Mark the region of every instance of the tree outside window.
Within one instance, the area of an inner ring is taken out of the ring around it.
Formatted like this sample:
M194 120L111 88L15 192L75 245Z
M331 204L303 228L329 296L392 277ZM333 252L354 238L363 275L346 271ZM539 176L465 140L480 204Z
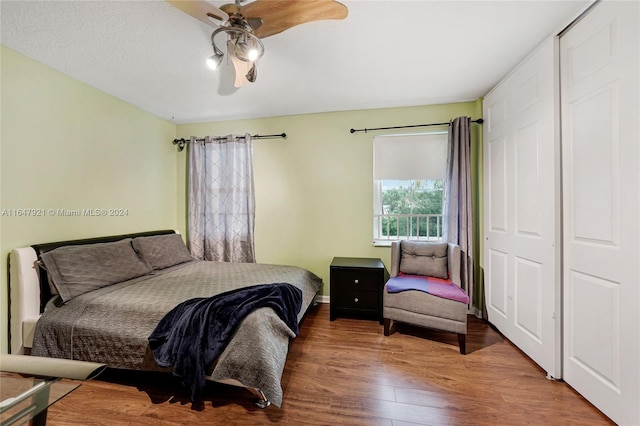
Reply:
M384 180L380 182L380 203L382 207L379 236L390 239L401 238L439 238L442 234L443 193L444 181L440 179L433 180Z

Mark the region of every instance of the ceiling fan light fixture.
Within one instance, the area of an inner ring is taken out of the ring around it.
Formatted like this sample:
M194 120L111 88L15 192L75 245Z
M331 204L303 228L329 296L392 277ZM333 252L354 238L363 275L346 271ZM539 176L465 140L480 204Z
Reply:
M224 57L224 55L222 51L213 43L214 54L206 60L206 62L208 66L211 70L215 70L218 69L221 64Z
M224 54L217 46L215 40L216 35L220 33L226 33L228 42L227 47L227 54L238 60L252 64L246 76L248 81L254 82L256 78L255 62L264 55L264 46L260 40L250 31L240 26L233 26L221 27L215 30L211 36L211 41L214 51L214 55L207 59L208 66L214 70L218 68L222 62Z
M217 70L220 65L223 59L223 55L218 55L214 54L206 60L207 66L212 70Z
M247 36L243 34L239 39L236 45L236 54L237 58L246 62L254 62L261 57L264 53L264 49L262 45L258 43L257 39L245 37Z
M248 81L252 83L255 82L255 81L257 77L257 68L255 63L253 63L251 67L245 76Z
M253 62L257 60L259 56L259 51L255 48L250 47L247 43L243 42L237 45L237 57L242 60L248 62Z

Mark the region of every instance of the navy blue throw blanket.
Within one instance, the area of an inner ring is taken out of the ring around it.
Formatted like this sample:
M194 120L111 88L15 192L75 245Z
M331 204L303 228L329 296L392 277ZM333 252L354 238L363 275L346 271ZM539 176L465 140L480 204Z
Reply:
M198 400L205 385L206 368L222 353L239 323L254 310L264 307L271 307L294 333L298 334L297 315L302 305L302 291L290 284L283 283L257 285L230 291L207 298L194 298L181 303L166 314L149 337L149 344L157 364L163 367L173 367L173 374L182 378L184 385L190 389L192 403Z

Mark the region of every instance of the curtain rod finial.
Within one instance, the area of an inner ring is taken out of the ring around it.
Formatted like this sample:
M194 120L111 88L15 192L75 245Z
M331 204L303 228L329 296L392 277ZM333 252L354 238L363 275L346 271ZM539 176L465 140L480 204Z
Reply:
M183 138L181 139L175 139L171 142L175 145L178 145L178 152L184 151L183 150L187 141Z

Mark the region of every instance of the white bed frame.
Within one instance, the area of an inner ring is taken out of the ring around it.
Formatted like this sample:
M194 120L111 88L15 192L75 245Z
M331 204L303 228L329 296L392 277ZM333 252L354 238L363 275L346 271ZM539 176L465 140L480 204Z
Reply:
M10 345L11 354L29 354L32 347L36 323L40 317L40 287L36 251L31 247L13 249L10 255ZM261 390L245 386L240 381L233 379L215 380L208 376L207 380L245 388L252 392L258 399L254 404L260 408L266 408L271 404Z
M40 316L40 290L39 277L37 269L37 254L32 247L13 249L10 256L10 345L12 354L25 354L32 346L36 322Z

